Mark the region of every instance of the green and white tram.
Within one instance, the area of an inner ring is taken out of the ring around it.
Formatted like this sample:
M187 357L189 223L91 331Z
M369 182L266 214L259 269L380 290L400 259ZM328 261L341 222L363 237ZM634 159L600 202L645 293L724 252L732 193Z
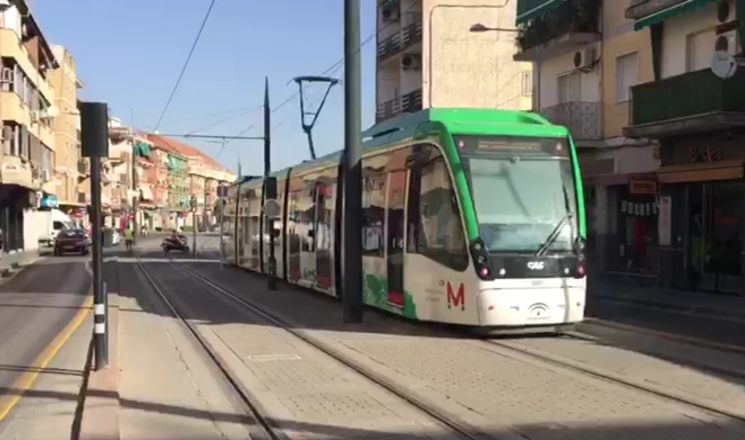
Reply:
M465 108L461 109L427 109L376 125L363 134L363 241L364 303L412 319L502 330L518 330L567 326L583 320L586 287L585 244L586 230L581 178L575 148L567 129L528 112ZM344 214L339 191L340 152L273 173L282 217L275 222L277 275L291 283L334 296L340 291L344 250L340 241ZM261 212L264 182L262 178L246 178L229 189L224 221L226 262L258 272L268 272L269 237Z

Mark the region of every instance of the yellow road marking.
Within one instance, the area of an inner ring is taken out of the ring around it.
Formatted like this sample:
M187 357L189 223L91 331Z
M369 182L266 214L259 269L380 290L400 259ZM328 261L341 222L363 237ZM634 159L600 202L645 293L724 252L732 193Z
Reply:
M39 355L33 362L28 371L21 374L13 383L9 388L17 393L0 399L0 421L2 421L20 400L24 392L30 389L43 369L45 368L75 331L82 323L88 314L93 304L93 296L88 296L75 316Z

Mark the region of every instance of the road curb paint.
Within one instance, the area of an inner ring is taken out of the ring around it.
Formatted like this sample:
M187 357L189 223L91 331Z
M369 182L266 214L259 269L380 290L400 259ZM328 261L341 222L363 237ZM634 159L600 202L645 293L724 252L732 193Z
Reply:
M4 419L21 399L24 393L30 389L34 384L38 376L42 372L81 324L87 316L93 304L93 297L89 295L80 307L79 311L73 318L51 342L46 346L29 367L32 371L27 371L21 374L10 386L10 390L18 390L18 393L0 400L0 422Z

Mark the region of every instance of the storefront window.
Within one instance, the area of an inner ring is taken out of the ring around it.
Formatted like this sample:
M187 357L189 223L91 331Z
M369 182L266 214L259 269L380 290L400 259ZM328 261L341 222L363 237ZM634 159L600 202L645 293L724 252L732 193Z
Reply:
M657 274L658 254L658 206L655 194L630 194L627 187L617 187L618 192L617 225L615 233L617 246L615 270L653 275Z
M741 204L744 194L742 184L738 183L722 183L710 184L705 188L704 195L706 217L696 222L695 226L701 231L699 223L703 223L706 238L704 242L706 251L704 255L703 263L704 273L736 276L740 276L740 255L741 245L740 230L742 221Z

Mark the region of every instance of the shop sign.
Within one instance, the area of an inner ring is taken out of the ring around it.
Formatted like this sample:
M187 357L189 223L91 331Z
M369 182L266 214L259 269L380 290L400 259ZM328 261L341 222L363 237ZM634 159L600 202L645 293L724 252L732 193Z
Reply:
M50 194L45 194L40 200L40 207L47 208L57 208L59 205L58 198L56 195Z
M629 193L632 194L653 194L653 195L657 193L657 182L654 178L649 176L631 176L629 180Z
M722 161L724 156L721 148L714 148L707 146L703 148L695 148L695 147L691 149L691 161L695 163L708 163Z

